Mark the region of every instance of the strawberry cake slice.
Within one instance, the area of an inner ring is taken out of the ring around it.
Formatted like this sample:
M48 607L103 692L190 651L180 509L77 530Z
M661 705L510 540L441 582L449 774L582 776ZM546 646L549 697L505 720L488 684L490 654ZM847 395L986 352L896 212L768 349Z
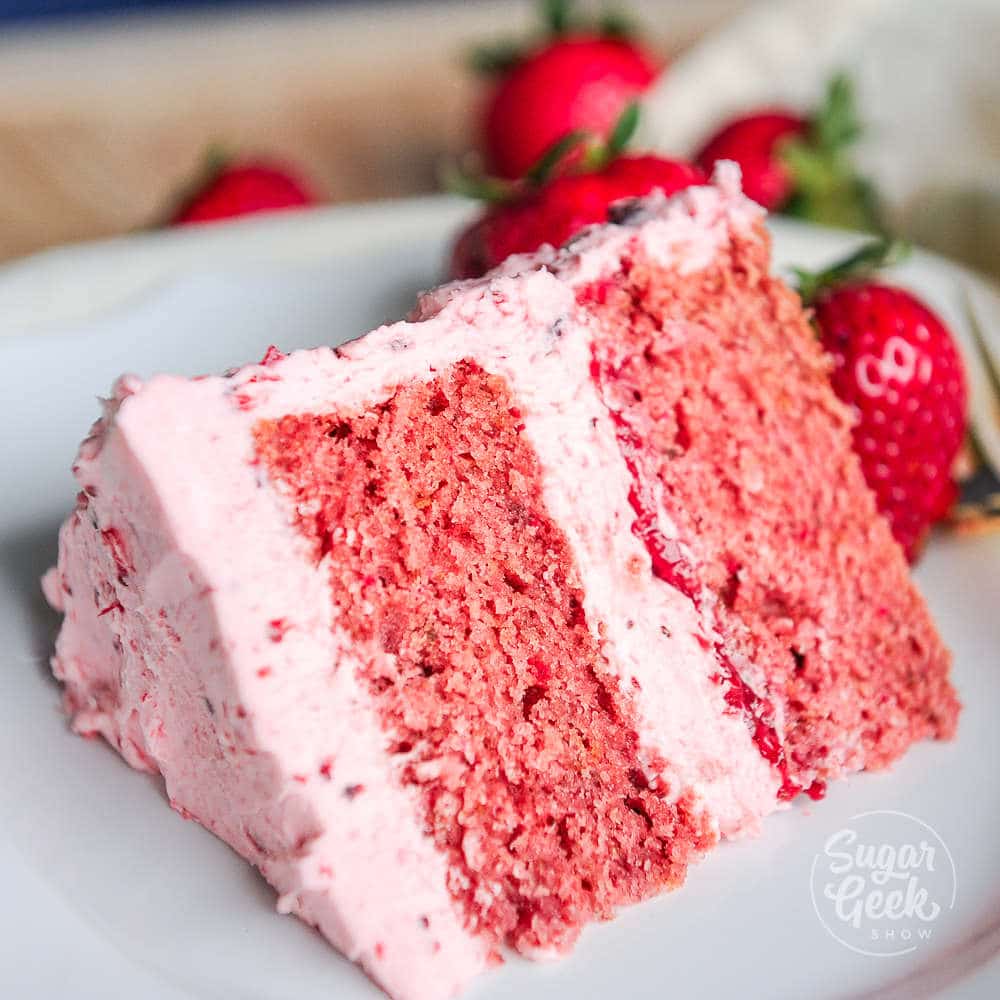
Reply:
M587 230L563 249L511 260L486 280L448 285L423 297L411 318L338 348L268 356L225 377L121 379L78 456L79 503L61 531L59 563L44 579L49 602L66 614L53 663L77 732L103 735L134 767L162 774L174 809L211 829L256 866L279 893L279 909L306 919L398 1000L452 996L510 947L531 957L565 952L587 922L681 882L687 865L723 837L756 832L764 815L848 772L886 766L918 738L951 736L958 712L946 653L851 450L850 415L830 391L824 358L796 296L768 273L769 245L761 214L724 169L712 185L616 207L612 224Z

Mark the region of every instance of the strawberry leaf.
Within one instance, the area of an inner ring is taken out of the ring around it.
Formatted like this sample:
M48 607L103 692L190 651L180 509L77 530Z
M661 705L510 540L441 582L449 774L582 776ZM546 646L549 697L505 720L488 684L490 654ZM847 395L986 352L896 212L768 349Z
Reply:
M638 35L637 26L630 17L616 7L605 8L597 18L578 15L573 9L572 0L541 0L539 7L541 28L524 40L506 39L476 47L469 53L468 64L475 73L488 76L499 76L507 73L531 54L558 40L574 34L595 34L603 38L626 41Z
M847 282L861 280L882 269L900 263L910 252L910 246L902 241L883 237L864 244L846 257L821 271L815 272L797 268L793 269L797 279L799 294L806 306L813 303L820 292Z
M633 38L637 33L636 24L630 16L621 10L614 8L603 11L597 22L598 33L603 37L612 39L625 40Z
M446 162L439 171L440 187L453 193L494 204L510 201L529 190L542 187L562 172L593 173L601 171L614 159L620 155L631 140L639 123L640 107L639 102L632 102L623 110L606 142L589 132L581 129L569 132L551 145L519 182L482 174L474 169L464 169L454 161ZM568 157L581 147L583 153L567 163Z
M874 190L866 180L858 175L844 157L815 147L805 140L793 139L782 144L779 154L793 176L793 196L782 212L821 224L876 233L883 231Z
M493 44L480 46L472 50L469 56L468 62L471 69L478 74L489 76L496 75L502 75L508 72L524 59L524 51L522 46L519 42L512 40L501 40Z
M532 186L541 186L551 179L559 166L565 159L569 153L588 140L588 132L581 130L575 130L568 133L551 145L525 176L525 180Z
M214 179L220 174L233 162L233 154L222 144L214 140L205 152L202 167L202 178Z
M606 150L608 160L614 159L625 149L635 134L640 118L640 106L638 102L632 101L624 110L618 119L608 140Z
M591 137L584 156L582 167L584 172L597 172L603 169L623 152L635 134L641 114L639 102L631 102L620 115L607 141L602 143L595 137Z
M874 187L856 172L849 156L849 148L861 134L861 128L856 115L853 88L847 76L840 74L831 79L823 106L814 118L806 136L787 139L776 152L793 177L793 196L783 209L784 213L827 225L876 233L884 231Z
M555 38L565 36L574 26L574 19L572 13L572 5L571 0L543 0L542 7L542 19L550 35Z
M515 185L506 180L464 170L455 162L448 162L443 165L440 171L440 186L449 192L473 199L493 204L498 204L509 200L515 192Z
M848 76L844 74L836 74L829 83L824 103L817 115L813 119L810 131L810 137L814 146L820 150L831 153L853 143L860 135L862 130L856 111L853 86Z

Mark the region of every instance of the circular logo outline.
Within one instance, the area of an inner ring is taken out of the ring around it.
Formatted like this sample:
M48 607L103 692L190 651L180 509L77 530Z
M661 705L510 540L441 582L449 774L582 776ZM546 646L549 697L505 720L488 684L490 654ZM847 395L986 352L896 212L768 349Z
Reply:
M957 896L957 869L952 854L945 841L933 827L920 818L900 810L876 809L857 814L851 817L842 829L847 829L849 825L870 816L883 815L902 817L919 825L929 832L942 848L951 868L951 897L947 907L948 911L953 911ZM891 958L913 953L919 947L920 941L916 942L901 950L890 952L877 952L864 949L850 943L838 935L829 925L821 912L816 900L815 881L816 869L823 852L818 852L814 855L810 870L810 896L814 911L822 927L837 942L855 953L876 958Z

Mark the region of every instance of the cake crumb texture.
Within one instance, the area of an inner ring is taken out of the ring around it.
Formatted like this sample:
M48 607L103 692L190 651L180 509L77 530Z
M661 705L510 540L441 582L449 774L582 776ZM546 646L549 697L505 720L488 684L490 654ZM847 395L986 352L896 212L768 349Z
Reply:
M450 861L449 887L472 929L530 954L567 948L583 923L680 881L689 857L716 839L687 800L657 775L657 762L641 759L632 702L608 670L582 609L582 594L566 541L541 504L538 465L505 380L464 361L428 383L407 383L384 402L360 413L307 414L260 422L254 430L259 456L292 505L298 527L313 543L315 559L327 561L338 622L369 652L362 671L398 763L396 779L419 790L426 830Z
M641 445L638 463L645 490L656 495L693 557L694 566L674 566L677 586L703 592L722 639L720 652L759 697L765 720L782 738L781 759L790 788L822 793L822 782L854 769L885 767L917 739L953 736L960 707L948 680L950 659L909 576L905 560L865 483L850 441L851 416L830 390L825 357L795 294L768 273L769 244L762 228L751 239L734 238L709 268L687 275L668 273L640 253L622 258L621 272L581 288L578 297L599 324L593 373L617 419Z

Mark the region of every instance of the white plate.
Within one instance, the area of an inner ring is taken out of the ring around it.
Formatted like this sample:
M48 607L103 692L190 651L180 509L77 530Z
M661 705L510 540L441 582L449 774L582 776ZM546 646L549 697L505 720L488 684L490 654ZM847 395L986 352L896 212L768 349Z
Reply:
M56 620L41 601L37 579L55 556L56 529L75 495L69 469L77 443L97 411L95 399L121 370L199 372L258 358L271 341L286 349L342 340L403 313L416 290L437 280L447 238L465 209L451 200L428 199L403 204L332 210L55 252L0 274L0 397L4 405L4 459L0 473L0 632L3 642L0 700L0 876L7 902L0 913L0 995L5 997L280 998L375 998L377 990L301 923L274 914L272 894L248 866L208 833L170 811L157 782L131 771L106 746L71 736L59 714L57 689L45 666ZM581 998L918 996L942 991L961 997L1000 995L1000 781L1000 536L977 539L936 538L916 574L955 656L955 680L966 706L955 743L918 745L890 774L863 775L831 788L827 799L769 819L761 839L725 845L693 870L683 890L625 911L616 921L587 930L572 958L549 966L512 960L472 990L478 1000L503 996ZM857 814L873 809L903 811L930 823L951 850L957 873L956 904L934 923L932 939L905 957L869 958L850 951L830 936L815 915L810 892L810 865L827 838ZM990 292L952 266L920 254L899 274L925 294L961 333L967 283L990 309ZM852 238L780 223L774 225L778 260L813 265L839 254Z

